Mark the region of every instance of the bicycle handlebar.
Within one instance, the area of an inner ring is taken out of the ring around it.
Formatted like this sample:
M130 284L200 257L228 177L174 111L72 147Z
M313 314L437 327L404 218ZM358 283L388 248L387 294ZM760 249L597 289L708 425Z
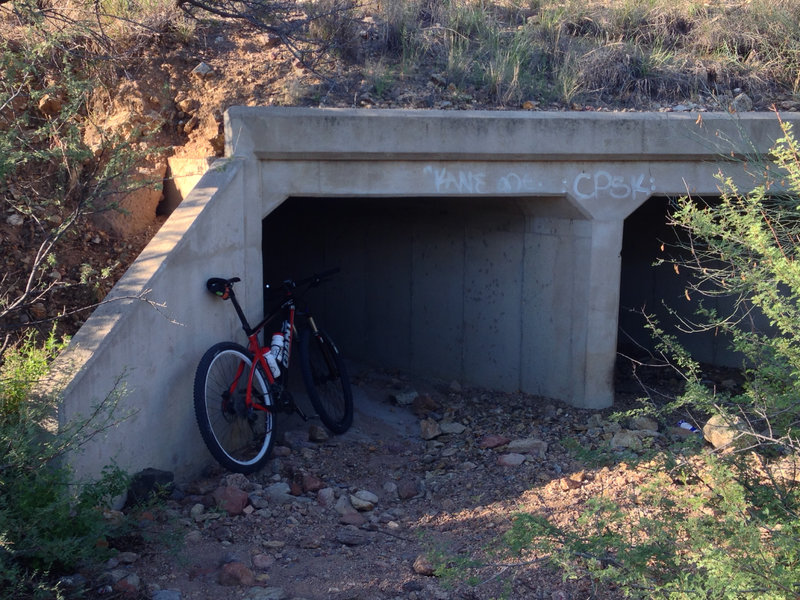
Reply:
M338 267L333 268L318 274L315 274L300 281L294 282L294 286L302 286L310 283L310 287L315 287L324 281L328 278L340 272L342 270Z

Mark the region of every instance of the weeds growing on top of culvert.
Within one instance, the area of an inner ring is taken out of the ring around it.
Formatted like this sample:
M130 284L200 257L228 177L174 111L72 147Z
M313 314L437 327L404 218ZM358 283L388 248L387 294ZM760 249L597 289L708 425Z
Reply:
M443 70L456 87L488 90L491 101L512 106L531 96L564 101L578 100L619 102L666 101L705 94L724 95L739 87L755 95L775 86L790 94L800 93L800 4L792 1L757 0L747 3L723 1L702 4L692 0L601 2L538 0L502 2L409 0L396 3L379 3L378 12L384 27L384 52Z

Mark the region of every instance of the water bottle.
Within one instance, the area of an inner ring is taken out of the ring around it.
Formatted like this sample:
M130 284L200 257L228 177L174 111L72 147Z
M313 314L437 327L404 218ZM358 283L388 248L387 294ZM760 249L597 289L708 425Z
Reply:
M263 354L266 362L274 378L280 377L281 372L275 357L271 350L265 350Z
M691 424L683 420L679 420L677 424L678 427L692 432L695 433L700 433L700 430Z
M279 332L275 332L272 337L270 347L270 352L277 365L283 361L284 347L284 335Z

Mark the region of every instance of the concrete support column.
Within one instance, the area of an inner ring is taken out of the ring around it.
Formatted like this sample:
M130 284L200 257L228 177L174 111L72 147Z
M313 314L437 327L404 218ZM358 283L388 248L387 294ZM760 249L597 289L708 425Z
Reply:
M621 263L621 250L624 220L592 220L591 225L591 250L589 254L588 285L588 298L586 320L585 370L582 377L576 378L576 384L583 384L582 394L574 394L573 404L580 407L602 409L612 405L614 389L613 384L614 366L616 357Z

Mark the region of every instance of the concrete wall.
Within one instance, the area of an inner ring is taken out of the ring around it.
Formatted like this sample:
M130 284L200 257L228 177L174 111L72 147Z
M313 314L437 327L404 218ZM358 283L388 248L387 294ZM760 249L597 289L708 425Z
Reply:
M150 466L190 473L210 460L197 431L192 408L192 378L201 355L215 341L244 338L230 307L208 296L203 285L209 276L239 276L246 282L238 287L248 315L262 313L262 265L270 276L285 267L294 276L340 262L346 270L321 300L328 322L353 350L352 354L473 383L547 395L584 407L606 407L612 402L620 286L620 260L625 218L652 195L716 194L715 174L732 147L767 150L779 133L774 115L703 115L631 114L319 110L234 107L226 115L227 161L214 164L110 294L110 301L87 321L58 365L64 375L61 423L89 413L123 376L127 389L120 404L136 413L72 459L79 473L95 473L113 458L130 471ZM161 308L132 298L145 291ZM283 217L270 214L290 197ZM744 189L750 181L728 164ZM263 219L271 232L262 249Z

